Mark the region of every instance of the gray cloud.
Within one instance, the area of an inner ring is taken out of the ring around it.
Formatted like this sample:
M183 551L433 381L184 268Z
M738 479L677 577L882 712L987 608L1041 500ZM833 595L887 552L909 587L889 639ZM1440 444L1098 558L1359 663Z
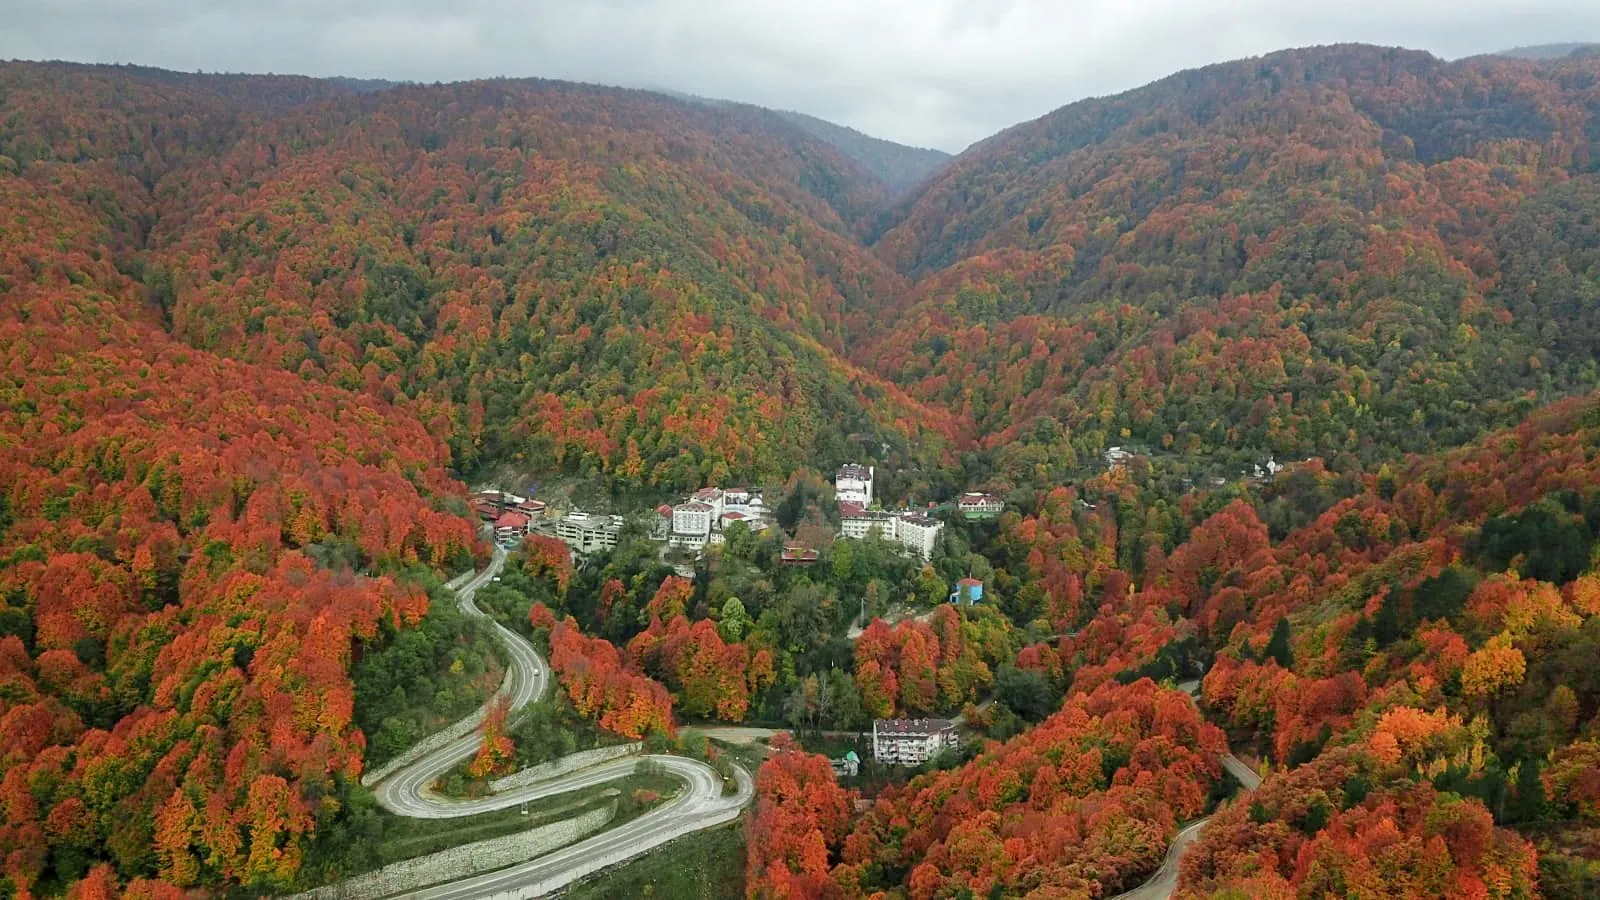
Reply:
M271 72L438 81L493 76L535 76L677 90L808 112L892 140L953 150L1077 99L1131 89L1177 70L1294 46L1350 41L1414 47L1451 58L1527 44L1600 38L1600 5L1588 0L1345 0L1314 4L1291 0L637 0L8 0L0 37L0 58L130 62L185 70Z

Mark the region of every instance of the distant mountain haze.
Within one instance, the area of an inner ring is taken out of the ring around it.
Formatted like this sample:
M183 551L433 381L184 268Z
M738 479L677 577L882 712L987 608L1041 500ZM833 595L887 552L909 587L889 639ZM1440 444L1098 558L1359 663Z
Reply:
M799 112L784 110L772 110L775 114L788 120L803 130L833 147L862 166L886 185L891 192L898 195L918 184L952 158L950 154L934 149L911 147L872 137L856 130ZM746 104L697 96L676 91L662 91L668 95L690 102L719 106L759 108Z
M1562 43L1519 47L1501 51L1493 55L1515 58L1537 60L1547 60L1600 51L1600 43Z

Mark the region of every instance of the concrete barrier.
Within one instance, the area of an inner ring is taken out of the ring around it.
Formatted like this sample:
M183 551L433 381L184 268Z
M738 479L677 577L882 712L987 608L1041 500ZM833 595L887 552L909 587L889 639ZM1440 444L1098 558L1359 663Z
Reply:
M528 767L508 776L491 782L489 786L490 793L497 794L558 777L589 767L641 752L643 744L635 743L604 747L575 753L544 763Z
M743 809L734 808L699 821L681 824L669 830L655 834L646 840L612 852L591 857L555 876L510 890L484 895L478 900L531 900L542 897L610 867L633 860L649 850L691 833L723 825L738 819Z
M614 802L585 814L512 834L397 862L376 871L294 896L291 900L371 900L473 876L537 857L573 843L602 828L615 816L616 806Z

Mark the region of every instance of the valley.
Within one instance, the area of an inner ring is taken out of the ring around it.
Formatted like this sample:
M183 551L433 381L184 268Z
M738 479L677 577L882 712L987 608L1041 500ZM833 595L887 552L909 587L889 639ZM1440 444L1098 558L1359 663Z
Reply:
M1417 50L1334 44L1208 66L1019 123L951 157L747 104L527 78L427 84L0 62L0 896L108 897L604 895L660 880L686 891L765 898L1472 896L1578 898L1600 892L1600 685L1590 664L1600 638L1600 56L1533 48L1448 62ZM435 881L380 889L371 873L409 860ZM492 843L524 858L450 869ZM739 824L741 875L718 848ZM459 838L416 821L461 818ZM500 818L533 801L527 828Z

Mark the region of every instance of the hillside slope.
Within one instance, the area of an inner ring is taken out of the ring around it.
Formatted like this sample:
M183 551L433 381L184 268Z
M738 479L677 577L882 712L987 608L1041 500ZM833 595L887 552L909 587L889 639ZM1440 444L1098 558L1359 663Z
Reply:
M950 155L939 150L904 145L870 136L859 131L802 113L791 111L777 111L780 115L815 137L827 143L862 166L880 180L894 193L906 191L923 182L951 159Z
M185 157L182 128L226 130L231 115L212 95L183 88L149 91L123 83L110 89L141 114L136 122L58 108L59 117L30 116L35 132L0 134L0 482L0 833L0 894L53 897L87 876L81 895L162 897L181 896L180 888L248 885L252 894L290 889L318 830L339 818L350 780L362 770L365 738L353 722L352 654L416 623L428 609L427 571L469 565L477 545L462 486L447 475L448 449L415 416L375 398L195 349L171 337L128 264L142 224L154 220L139 177ZM22 105L29 90L11 79L6 103Z
M1460 444L1489 427L1514 423L1532 405L1596 382L1593 304L1599 288L1587 243L1600 175L1600 60L1576 59L1542 63L1483 58L1448 64L1419 52L1348 46L1293 51L1186 72L1118 97L1077 103L997 135L964 154L912 196L875 247L883 258L918 280L898 318L863 344L855 358L896 379L916 398L966 418L1007 477L1059 478L1112 444L1243 462L1314 455L1365 461Z
M891 384L843 361L851 324L905 289L903 279L860 247L851 230L881 207L884 188L835 150L766 113L687 106L652 94L542 82L499 81L354 93L337 83L277 105L238 99L257 83L226 76L153 77L141 71L18 64L0 70L0 83L23 124L0 147L22 167L37 159L68 161L121 179L107 200L125 208L119 265L136 272L173 332L194 346L380 396L412 410L450 444L457 472L501 461L594 474L619 487L692 487L710 480L780 479L803 462L842 461L868 447L910 469L939 458L954 429L938 414L906 400ZM68 117L62 114L67 95L92 99Z
M771 116L782 120L828 145L869 173L885 186L891 195L900 195L924 181L953 157L939 150L904 145L865 134L857 130L803 113L789 110L774 110L748 104L665 90L667 95L689 103L717 108L742 111L747 115Z
M1493 55L1520 59L1539 60L1556 59L1582 53L1592 53L1600 49L1600 44L1589 42L1561 43L1523 46L1500 51Z

